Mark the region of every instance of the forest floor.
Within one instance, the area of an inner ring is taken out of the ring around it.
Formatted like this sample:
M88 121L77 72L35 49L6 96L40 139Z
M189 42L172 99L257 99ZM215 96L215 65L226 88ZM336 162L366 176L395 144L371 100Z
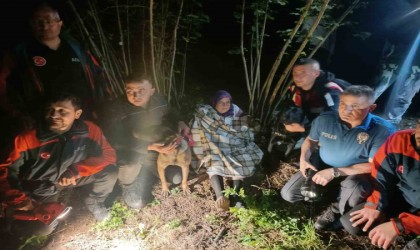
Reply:
M264 242L258 242L246 227L251 228L251 222L237 220L239 212L221 212L215 209L213 193L206 174L197 176L190 176L189 186L192 192L190 195L184 195L175 187L169 197L163 198L160 194L160 185L156 185L154 190L155 200L149 205L140 211L136 211L126 208L122 202L113 207L113 218L109 224L96 223L93 217L84 207L82 200L75 191L69 193L70 200L69 204L73 207L72 213L63 221L59 227L50 237L41 239L33 238L26 241L17 240L11 237L0 237L1 249L47 249L55 250L68 249L76 250L87 249L215 249L306 249L301 247L285 246L277 239L277 230L268 230L264 232L265 238ZM274 169L263 169L255 174L245 191L251 197L259 200L268 189L273 196L277 206L285 206L288 211L287 218L295 218L304 222L314 219L327 206L324 204L316 205L305 202L291 205L282 200L279 194L281 188L294 172L299 171L295 163L284 163L280 162ZM377 249L370 244L368 237L354 237L341 230L334 232L324 232L316 231L316 235L320 243L312 249ZM416 124L414 119L406 119L399 128L407 128L412 127ZM397 245L394 249L401 249L401 245ZM253 237L253 241L248 240Z

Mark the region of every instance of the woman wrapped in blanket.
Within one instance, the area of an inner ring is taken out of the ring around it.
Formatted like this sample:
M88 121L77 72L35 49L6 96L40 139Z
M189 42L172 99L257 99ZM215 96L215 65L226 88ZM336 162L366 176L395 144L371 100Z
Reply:
M211 185L215 192L216 196L216 207L221 210L228 210L230 206L231 201L223 195L224 183L223 177L229 180L235 190L239 192L244 178L254 175L255 168L260 162L264 153L260 149L254 142L254 136L252 131L248 126L247 122L248 118L238 106L232 103L232 98L230 94L223 90L218 90L211 100L211 105L201 105L196 109L191 126L191 130L195 144L192 148L192 168L197 172L205 171L209 176ZM232 206L242 207L242 204L237 197L232 197Z

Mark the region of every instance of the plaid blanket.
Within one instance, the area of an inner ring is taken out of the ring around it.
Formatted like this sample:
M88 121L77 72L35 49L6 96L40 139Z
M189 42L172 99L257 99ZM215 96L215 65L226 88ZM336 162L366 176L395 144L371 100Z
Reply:
M191 165L196 172L201 172L204 167L209 175L217 174L221 176L234 178L251 176L255 172L255 168L260 162L263 156L263 152L259 148L253 141L254 138L252 130L247 126L247 116L241 117L234 116L226 117L220 116L210 105L202 105L197 108L191 127L191 132L195 143L192 149L192 153L193 157ZM241 110L235 105L235 111Z

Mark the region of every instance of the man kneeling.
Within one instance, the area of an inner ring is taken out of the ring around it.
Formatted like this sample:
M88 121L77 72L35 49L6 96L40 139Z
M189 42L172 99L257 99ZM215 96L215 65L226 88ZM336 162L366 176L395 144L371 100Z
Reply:
M281 190L282 197L288 202L296 202L304 199L300 189L305 180L306 172L309 168L317 172L312 176L312 181L319 185L326 186L331 190L339 191L337 202L332 204L316 221L315 228L322 230L332 230L336 228L339 217L351 208L366 200L371 193L370 174L371 168L369 163L378 149L394 130L392 124L370 113L376 106L373 102L373 90L366 86L353 85L345 90L340 96L338 113L334 111L323 113L314 120L309 135L305 140L301 148L300 165L300 171L292 177ZM320 164L315 164L309 161L319 144Z
M109 145L99 128L91 122L78 120L82 112L80 99L70 94L63 93L49 99L46 106L44 120L37 129L22 133L15 138L14 149L7 160L0 165L0 195L2 204L6 211L25 211L29 213L36 211L37 207L43 204L57 201L60 191L66 188L91 184L89 192L85 200L87 208L99 222L109 217L109 213L104 206L103 202L112 190L117 179L117 169L115 165L116 157L114 149ZM24 235L47 235L53 231L57 223L47 225L39 221L19 220L11 220L7 218L12 233Z
M395 242L398 235L414 234L419 236L420 232L420 195L419 191L420 183L420 119L417 120L417 128L398 132L391 136L379 150L373 159L372 176L375 181L374 191L365 204L362 204L354 208L340 219L345 229L355 236L369 231L368 235L373 245L386 249ZM420 249L420 238L409 242L404 249Z

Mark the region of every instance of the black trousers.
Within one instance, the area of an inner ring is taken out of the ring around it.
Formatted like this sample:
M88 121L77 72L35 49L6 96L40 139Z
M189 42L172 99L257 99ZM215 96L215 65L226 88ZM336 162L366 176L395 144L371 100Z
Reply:
M377 221L371 226L369 230L370 230L377 226L385 221L389 221L390 218L398 217L399 214L404 212L413 213L413 214L418 213L420 209L412 207L411 205L407 203L400 193L394 195L391 202L389 207L384 210L383 212L385 216L381 221ZM342 216L340 220L343 226L346 231L353 235L365 235L368 233L362 231L364 224L357 227L353 227L350 221L350 217L351 219L350 213L357 211L363 208L366 203L363 203L356 206Z
M77 180L77 185L75 186L71 185L59 188L59 192L53 195L46 195L44 196L40 195L32 196L30 197L39 203L53 202L57 202L60 192L66 189L78 187L82 187L86 189L86 195L100 202L104 202L107 197L112 191L115 185L118 175L118 168L114 165L109 165L103 170L93 175L81 178ZM39 221L15 220L12 218L6 218L2 227L5 227L6 231L14 235L26 237L33 235L42 236L48 235L54 231L58 224L58 223L47 225Z

